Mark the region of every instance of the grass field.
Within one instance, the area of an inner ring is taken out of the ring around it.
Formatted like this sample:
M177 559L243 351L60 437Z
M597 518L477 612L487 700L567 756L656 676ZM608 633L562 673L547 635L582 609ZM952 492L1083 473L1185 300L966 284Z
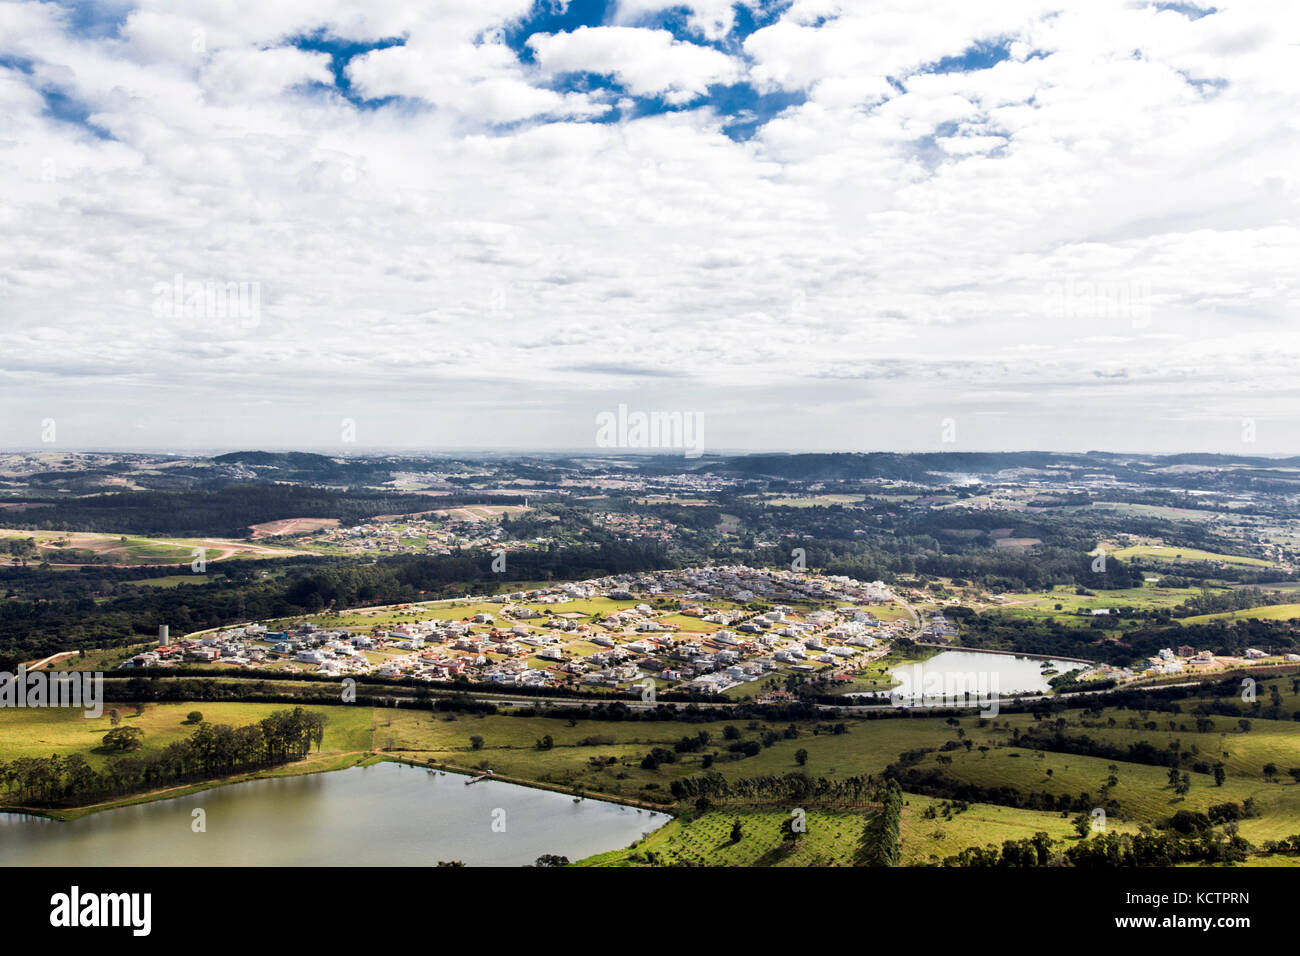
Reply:
M1217 620L1240 620L1244 619L1259 620L1292 620L1300 617L1300 604L1279 604L1219 613L1193 616L1181 619L1183 624L1197 624Z
M1074 587L1058 586L1047 592L1013 592L1000 595L1004 602L991 607L1001 615L1041 620L1048 619L1066 620L1084 610L1130 608L1145 610L1175 607L1201 594L1200 588L1168 588L1156 586L1096 591L1089 595L1078 595ZM1211 589L1212 594L1224 589Z
M841 505L846 506L863 504L864 496L860 494L818 494L814 495L773 497L764 498L764 503L771 506L800 508L819 507L824 507L832 505Z
M116 708L122 717L121 726L136 727L143 731L144 750L160 750L170 743L190 736L196 727L185 722L189 711L199 710L207 722L241 726L259 721L274 711L292 706L285 704L201 702L197 703L150 703L143 705L143 713L136 714L134 704L106 703L102 717L88 719L78 710L55 708L0 708L0 761L10 761L21 756L42 757L80 753L98 769L114 757L101 746L102 737L113 727L109 711ZM370 750L372 718L369 708L308 706L329 717L321 752Z
M90 649L81 654L61 659L49 665L46 669L56 671L106 671L114 668L123 661L135 654L157 646L156 639L120 648L100 648Z
M1222 519L1222 515L1216 512L1200 509L1191 509L1160 505L1139 504L1124 502L1093 502L1086 506L1071 506L1061 510L1071 512L1076 512L1092 510L1104 511L1137 517L1168 519L1180 521L1211 522Z
M301 616L265 622L269 625L301 621L308 621L323 627L341 627L358 629L387 628L398 624L424 620L464 620L481 613L491 614L498 625L505 621L502 615L503 604L489 601L454 600L369 608ZM621 609L635 606L638 601L591 598L553 605L533 604L520 604L534 609L540 616L521 623L535 624L544 622L547 609L556 615L575 613L587 617L597 613L607 615Z
M684 864L722 866L853 866L858 855L860 839L871 809L809 809L804 812L805 833L795 841L784 838L784 830L793 816L793 809L768 808L756 810L717 809L676 819L631 847L581 860L581 866L631 866ZM1055 813L1020 810L985 804L974 804L945 816L948 801L910 794L904 806L901 822L903 866L936 863L966 847L1030 838L1037 832L1045 832L1054 839L1078 840L1070 822ZM743 830L740 842L731 842L732 824L739 818ZM927 818L926 809L934 807L935 815Z
M1219 553L1184 547L1143 544L1125 547L1106 552L1111 556L1123 561L1139 558L1149 562L1176 564L1198 562L1229 564L1256 567L1272 567L1272 562L1252 557Z
M1176 742L1186 760L1223 761L1227 776L1220 787L1210 774L1187 770L1191 789L1183 796L1173 790L1164 767L1113 758L1041 751L1011 744L1015 735L1045 725L1031 714L1006 714L994 720L916 716L871 720L846 718L843 733L832 733L828 723L798 722L789 738L787 722L740 719L702 721L598 720L450 713L403 708L319 707L329 718L322 753L305 766L279 768L280 774L347 766L376 752L394 758L464 770L490 769L502 776L557 789L669 807L673 781L702 772L709 756L713 769L730 780L800 772L833 780L879 774L905 752L925 750L915 765L970 784L1078 797L1099 805L1108 798L1119 802L1107 825L1126 831L1163 823L1180 808L1201 811L1220 803L1253 800L1258 813L1240 822L1240 833L1255 844L1300 833L1300 787L1287 772L1300 766L1300 696L1287 677L1260 682L1256 705L1244 705L1251 725L1244 731L1237 717L1214 716L1212 726L1196 726L1195 699L1180 702L1178 714L1117 709L1063 711L1047 719L1069 736L1084 735L1123 749L1142 740L1160 749ZM648 862L704 862L716 865L852 864L867 808L808 807L808 832L789 845L779 831L792 807L721 806L699 815L693 809L634 847L586 862L607 865L636 865ZM1057 840L1073 840L1072 813L1046 812L975 802L965 806L909 792L902 820L905 862L935 863L967 846L994 844L1044 831ZM0 760L81 752L97 767L116 758L100 749L99 740L112 725L108 715L88 721L74 711L0 709ZM118 705L124 725L142 728L145 748L158 748L192 733L185 714L198 709L207 721L241 725L259 720L282 703L149 703L138 717L131 705ZM770 731L777 735L751 757L741 758L727 750L733 740L760 741ZM677 753L673 744L704 731L709 737L701 751ZM642 765L653 747L676 753L669 763ZM737 845L730 842L731 820L740 815L745 835Z
M208 583L210 579L203 574L188 573L179 575L174 575L123 582L126 586L152 588L161 588L166 589L184 586L201 585Z
M1066 732L1125 747L1144 740L1161 749L1176 741L1181 751L1212 763L1222 761L1228 777L1220 787L1209 774L1190 772L1191 789L1182 797L1170 787L1166 768L1121 760L1007 747L1013 728L1025 731L1034 721L1030 715L1012 715L981 728L976 721L964 722L973 749L926 755L918 767L943 770L950 777L982 786L1010 785L1023 792L1038 791L1060 795L1097 794L1113 771L1119 782L1110 792L1127 820L1155 825L1181 809L1204 811L1213 804L1254 798L1261 815L1241 822L1242 835L1255 842L1300 833L1300 787L1286 772L1300 766L1300 724L1289 718L1300 706L1300 699L1290 689L1290 680L1263 682L1257 691L1263 714L1273 683L1283 691L1277 720L1252 715L1249 732L1242 731L1236 718L1216 716L1209 732L1197 733L1194 717L1185 712L1177 715L1109 709L1084 721L1077 711L1068 712ZM1263 771L1271 763L1279 775L1270 779ZM1184 702L1183 711L1189 711L1195 702ZM1139 727L1127 726L1136 716ZM952 762L940 764L940 755ZM980 753L980 745L993 748Z

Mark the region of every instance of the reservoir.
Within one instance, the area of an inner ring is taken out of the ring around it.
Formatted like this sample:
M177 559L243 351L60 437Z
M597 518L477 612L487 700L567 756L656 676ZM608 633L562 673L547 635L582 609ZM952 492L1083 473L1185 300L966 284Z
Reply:
M890 674L899 684L891 690L859 695L890 697L895 703L906 704L932 694L936 688L967 689L973 694L986 695L990 690L1002 695L1021 693L1046 693L1051 689L1048 682L1052 677L1088 666L1076 661L1050 660L964 650L946 650L926 660L901 664L891 669Z
M667 815L616 804L489 780L467 785L464 776L384 762L372 766L233 784L182 797L102 811L67 823L15 813L0 813L0 866L220 866L243 865L327 866L432 866L441 861L460 861L469 866L517 866L530 864L543 854L567 856L571 861L626 846L670 820ZM206 832L193 832L195 809L205 810Z

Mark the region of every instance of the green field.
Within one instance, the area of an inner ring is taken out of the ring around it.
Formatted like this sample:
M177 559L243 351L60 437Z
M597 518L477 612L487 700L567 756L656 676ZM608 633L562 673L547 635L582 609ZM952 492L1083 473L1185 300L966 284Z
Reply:
M1220 787L1208 773L1189 772L1191 787L1186 795L1176 794L1167 782L1167 768L1107 758L1007 747L1014 728L1026 731L1034 722L1031 715L1013 715L980 727L976 721L963 722L974 747L926 755L918 767L943 770L951 778L985 787L1009 785L1023 792L1036 791L1060 795L1097 794L1115 766L1118 783L1109 793L1119 802L1124 820L1155 825L1181 808L1204 811L1211 805L1253 797L1262 815L1241 822L1242 835L1255 842L1300 833L1300 787L1286 772L1300 766L1300 724L1290 718L1300 706L1300 699L1290 691L1290 679L1262 682L1257 690L1262 713L1268 714L1269 687L1275 684L1283 691L1277 719L1251 715L1249 732L1243 732L1234 717L1212 716L1213 730L1197 733L1195 717L1185 712L1175 715L1152 712L1142 715L1130 710L1105 709L1099 716L1083 717L1079 711L1065 711L1066 731L1126 748L1142 740L1162 749L1177 741L1181 750L1212 763L1222 761L1228 777ZM1271 763L1277 768L1278 777L1270 780L1263 771ZM1195 701L1182 703L1183 711L1190 711ZM1138 720L1137 728L1127 726L1130 719Z
M170 575L162 577L150 578L124 582L127 586L151 588L175 588L175 587L206 584L210 579L201 574L189 573L178 575Z
M207 722L241 726L259 721L273 711L285 709L287 704L254 703L199 702L195 703L147 703L142 714L137 715L133 704L105 703L102 717L86 718L80 710L57 708L0 708L0 761L10 761L18 757L44 757L80 753L98 770L115 757L101 747L102 738L112 727L110 710L117 709L122 719L121 726L137 727L144 732L143 744L144 750L160 750L170 743L190 736L196 728L185 721L189 711L199 710ZM321 752L369 751L372 720L370 708L338 707L309 707L324 713L329 717Z
M1272 567L1272 562L1258 558L1212 552L1178 546L1134 545L1106 552L1111 556L1123 561L1140 558L1150 562L1176 564L1198 562L1221 563L1257 567Z
M1258 813L1240 822L1240 834L1257 845L1300 832L1300 787L1287 772L1300 766L1300 696L1286 677L1259 682L1257 704L1245 705L1249 731L1233 716L1211 716L1212 724L1197 726L1196 699L1180 701L1178 713L1107 708L1099 711L1064 710L1041 721L1030 714L1007 714L992 720L922 716L841 720L843 733L825 722L762 720L600 720L451 713L409 708L319 707L330 718L321 755L275 772L292 773L345 766L378 754L415 763L469 771L490 769L502 777L557 789L677 810L682 816L634 847L587 861L608 866L674 862L722 865L847 865L853 862L868 806L808 806L808 832L794 842L783 841L780 829L792 807L722 805L700 812L671 798L672 782L704 771L706 758L727 781L799 773L832 780L879 775L908 751L919 752L911 766L965 784L1084 799L1090 806L1117 800L1107 825L1124 832L1163 824L1180 808L1204 812L1215 804L1253 802ZM933 864L967 847L1025 838L1041 830L1068 846L1075 810L1065 814L973 801L967 804L908 792L902 825L904 861ZM81 752L98 768L118 757L101 751L99 740L112 724L108 715L89 721L73 710L0 710L0 760ZM137 717L133 705L118 705L124 724L145 730L144 747L154 749L191 734L187 711L200 710L207 721L237 725L257 721L282 703L149 703ZM1122 749L1142 741L1161 751L1177 741L1191 785L1186 795L1174 792L1165 767L1118 758L1043 751L1013 744L1015 735L1050 726L1070 737L1086 736ZM1218 786L1209 773L1190 770L1190 761L1223 762L1227 778ZM757 754L745 758L729 751L730 736L760 744ZM698 751L677 752L673 745L704 732L708 742ZM653 766L642 764L652 747L672 751L676 759ZM731 821L739 815L745 835L739 843L729 841Z
M675 819L631 847L581 860L580 866L696 865L729 866L854 866L862 833L870 809L813 809L805 811L806 832L796 840L784 839L783 830L792 818L790 809L738 810L719 809ZM911 794L905 804L901 824L904 865L921 865L937 862L967 847L1029 838L1039 831L1057 839L1078 839L1069 821L1054 813L1020 810L977 803L946 818L941 814L948 801ZM742 837L738 843L731 842L732 823L738 818L742 823ZM926 808L935 808L935 817L925 817Z
M806 508L813 507L824 507L832 505L861 505L864 500L864 496L860 494L817 494L813 495L771 497L765 498L764 503L771 506L782 507Z
M134 655L157 646L156 639L119 648L97 648L53 662L46 669L56 671L107 671L116 668L121 662Z
M1300 618L1300 604L1278 604L1227 612L1194 616L1181 619L1183 624L1198 624L1216 620L1240 620L1244 619L1261 620L1289 620Z
M1096 609L1116 609L1126 607L1142 610L1173 608L1201 595L1201 588L1168 588L1150 585L1139 588L1100 590L1088 595L1078 595L1074 587L1058 586L1047 592L1030 592L1008 593L1001 595L1004 603L995 603L990 607L1003 615L1036 619L1071 616L1080 611L1090 611ZM1225 589L1210 589L1213 594Z

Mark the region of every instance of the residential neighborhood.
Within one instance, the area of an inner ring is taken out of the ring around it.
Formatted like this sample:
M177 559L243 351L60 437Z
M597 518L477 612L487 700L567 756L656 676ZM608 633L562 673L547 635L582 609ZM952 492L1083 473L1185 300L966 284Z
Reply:
M732 566L613 576L464 601L417 606L404 613L412 619L391 626L362 629L307 620L277 630L256 622L170 640L127 659L123 669L197 666L342 676L370 676L436 682L467 681L510 687L659 688L716 696L771 678L850 670L882 655L891 640L912 626L910 615L900 613L894 593L880 582L860 582L846 577ZM953 632L938 614L929 626L936 636ZM418 608L435 609L438 615L420 619Z

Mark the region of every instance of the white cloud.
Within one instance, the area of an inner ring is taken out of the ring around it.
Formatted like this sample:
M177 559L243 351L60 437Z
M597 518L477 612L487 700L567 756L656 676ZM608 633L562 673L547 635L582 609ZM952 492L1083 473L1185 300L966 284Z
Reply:
M723 39L732 29L736 22L735 9L740 4L735 0L693 0L684 4L659 0L618 0L614 18L617 23L623 25L640 25L655 15L685 7L687 14L687 25L694 32L709 40ZM745 6L754 7L756 3L744 3Z
M624 27L583 27L568 33L534 35L528 42L541 66L552 74L583 72L613 75L635 96L663 94L669 103L687 102L705 92L709 85L735 83L743 77L743 66L731 57L714 49L675 40L669 31Z
M312 82L330 85L333 81L328 55L289 48L278 48L266 50L246 50L222 51L214 55L203 67L200 82L206 92L222 100L258 100L279 95L295 85Z

